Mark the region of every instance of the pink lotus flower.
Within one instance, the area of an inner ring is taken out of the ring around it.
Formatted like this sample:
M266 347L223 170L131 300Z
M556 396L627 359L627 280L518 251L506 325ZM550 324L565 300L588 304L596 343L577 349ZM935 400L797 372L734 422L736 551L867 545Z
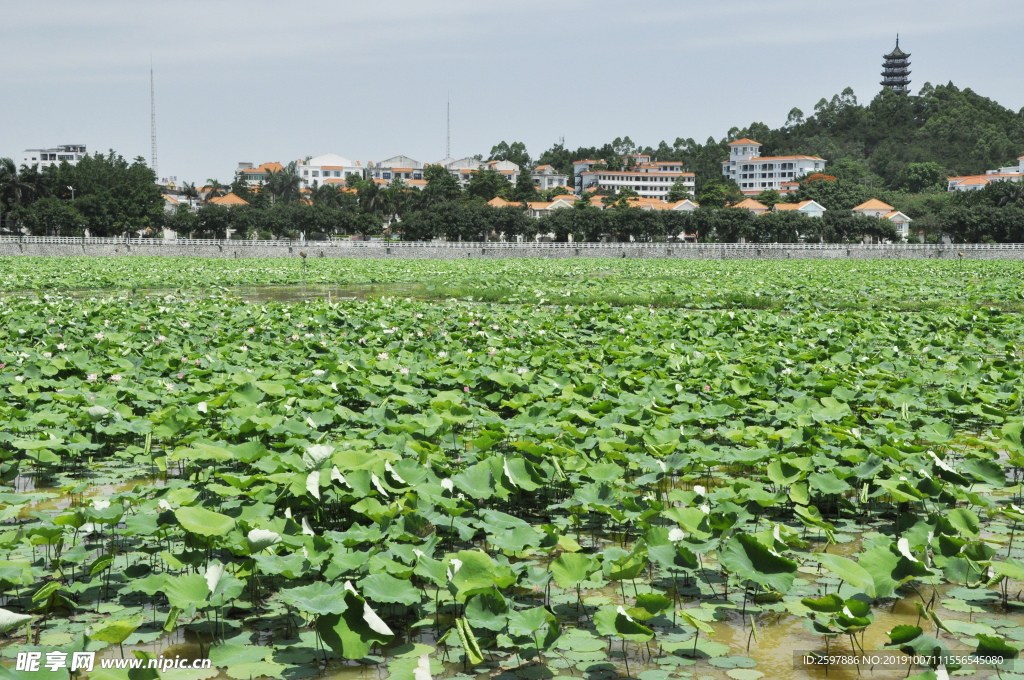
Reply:
M470 392L470 388L467 386L463 386L465 387L463 389L465 393L469 393Z

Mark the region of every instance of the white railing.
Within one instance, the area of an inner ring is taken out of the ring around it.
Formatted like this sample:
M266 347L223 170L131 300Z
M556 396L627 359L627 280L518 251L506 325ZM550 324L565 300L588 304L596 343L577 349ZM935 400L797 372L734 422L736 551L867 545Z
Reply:
M451 241L359 241L346 240L320 241L279 240L123 238L34 236L0 236L0 243L49 244L60 245L116 245L157 247L214 246L237 248L256 247L284 247L316 249L331 248L488 249L540 249L553 250L572 249L603 250L642 249L663 249L668 248L718 250L840 250L853 248L875 250L926 251L956 251L1015 250L1024 249L1024 243L988 244L864 244L860 243L838 244L804 243L699 243L676 241L652 242L619 242Z

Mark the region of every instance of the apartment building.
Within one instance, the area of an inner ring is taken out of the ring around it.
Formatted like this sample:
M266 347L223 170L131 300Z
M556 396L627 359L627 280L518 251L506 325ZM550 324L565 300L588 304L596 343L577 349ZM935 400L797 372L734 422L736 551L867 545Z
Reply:
M267 181L271 173L280 172L284 170L283 164L277 162L267 162L255 168L251 162L239 162L236 172L241 173L244 178L247 187L255 187Z
M367 178L384 182L389 186L394 180L401 179L405 184L410 184L414 181L420 181L412 185L419 187L419 183L425 184L423 177L423 163L403 155L399 155L376 163L370 162L366 170Z
M363 179L363 169L360 163L333 153L329 153L298 162L296 172L300 178L304 188L312 187L313 181L320 185L327 184L344 184L347 176L352 173Z
M21 164L29 167L38 166L39 170L52 166L58 166L63 162L67 162L71 165L75 165L87 154L85 145L77 144L70 144L47 149L27 149L22 153Z
M756 195L765 190L774 190L783 195L794 189L794 182L803 176L824 170L827 161L818 157L797 155L764 157L760 156L761 143L745 138L730 143L730 157L722 163L723 177L735 181L744 195Z
M695 173L682 171L681 163L645 163L628 170L614 171L598 168L576 173L581 192L602 189L617 193L623 189L633 190L642 197L664 200L674 183L681 179L683 184L692 195L695 191Z
M551 165L538 165L531 173L531 179L538 190L545 191L553 189L557 187L568 187L569 179L567 175L559 174Z
M948 178L947 190L951 192L958 191L963 192L980 190L994 182L1002 181L1019 182L1024 178L1024 155L1018 158L1018 165L1012 165L989 171L982 175L974 175Z
M512 162L495 160L489 161L483 161L474 157L468 157L456 160L448 158L436 163L447 169L463 188L467 187L473 174L485 169L491 169L505 176L514 187L518 183L520 172L520 166Z

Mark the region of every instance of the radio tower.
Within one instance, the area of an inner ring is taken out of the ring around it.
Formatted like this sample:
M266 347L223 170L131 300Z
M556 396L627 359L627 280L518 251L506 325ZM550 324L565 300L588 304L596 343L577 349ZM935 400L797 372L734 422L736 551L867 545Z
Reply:
M159 183L157 156L156 121L155 112L155 95L152 60L151 59L151 156L152 154L151 166L157 181Z
M450 98L449 96L447 106L447 128L446 147L446 151L445 158L451 158L450 151Z

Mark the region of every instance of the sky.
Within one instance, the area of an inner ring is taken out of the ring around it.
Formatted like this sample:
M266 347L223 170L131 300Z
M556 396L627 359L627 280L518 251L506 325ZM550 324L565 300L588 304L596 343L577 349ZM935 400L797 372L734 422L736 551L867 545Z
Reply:
M901 48L912 54L912 87L950 82L991 98L1014 111L1024 109L1024 69L1018 67L1024 10L1021 0L989 0L980 12L960 0L757 1L749 0L647 0L638 4L597 0L489 2L480 0L276 1L158 3L108 0L19 2L0 0L0 41L7 55L0 63L0 155L19 159L23 149L80 143L90 149L150 158L150 59L154 68L159 177L182 181L231 180L239 162L287 161L332 152L365 163L403 154L428 164L445 157L446 103L451 102L451 156L485 155L500 141L523 141L534 158L562 138L568 148L599 145L627 134L640 147L683 137L703 141L756 121L779 127L794 106L812 114L815 102L851 86L862 103L878 92L882 55L890 51L899 32Z

